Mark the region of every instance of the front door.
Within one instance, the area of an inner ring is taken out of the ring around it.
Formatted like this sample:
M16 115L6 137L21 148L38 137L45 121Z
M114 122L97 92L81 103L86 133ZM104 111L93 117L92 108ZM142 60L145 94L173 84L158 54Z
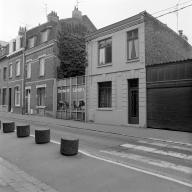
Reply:
M13 89L9 88L9 92L8 105L8 112L12 111L11 110L12 105L11 107L12 103L11 105L12 98L11 100L12 96L12 90Z
M30 94L31 90L30 89L26 89L26 107L25 105L26 109L26 113L29 114L30 114Z
M138 83L138 79L129 79L128 82L128 123L131 124L138 124L139 122L139 96Z

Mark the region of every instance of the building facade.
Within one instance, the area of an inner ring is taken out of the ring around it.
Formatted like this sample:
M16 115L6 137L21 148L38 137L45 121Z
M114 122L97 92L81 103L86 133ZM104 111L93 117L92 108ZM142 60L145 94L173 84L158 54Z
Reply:
M76 7L72 13L72 17L70 18L60 20L56 13L52 11L51 13L47 15L47 22L43 24L26 31L24 28L20 28L18 35L15 39L11 40L8 47L9 51L8 55L0 57L0 66L2 73L6 77L2 79L0 84L4 97L1 92L1 106L2 110L10 112L28 114L33 114L56 117L57 103L57 68L60 64L58 57L57 37L60 30L67 24L78 25L82 25L87 28L88 31L95 31L95 27L86 15L82 15Z
M164 62L172 59L185 58L191 57L192 50L191 46L177 34L162 23L147 13L143 12L134 16L96 31L87 36L88 63L87 72L88 81L87 92L87 117L88 121L92 121L97 123L101 123L123 125L128 125L140 127L146 127L147 125L146 84L146 66L158 61Z

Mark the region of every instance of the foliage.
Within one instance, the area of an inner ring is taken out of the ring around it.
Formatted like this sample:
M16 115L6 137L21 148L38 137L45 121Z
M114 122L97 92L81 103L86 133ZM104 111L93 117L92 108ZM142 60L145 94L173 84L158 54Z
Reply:
M71 77L84 75L85 73L85 67L87 63L86 54L85 35L87 32L86 28L81 24L69 24L63 23L60 31L58 37L58 44L59 52L58 56L60 60L60 65L57 70L57 75L59 79Z

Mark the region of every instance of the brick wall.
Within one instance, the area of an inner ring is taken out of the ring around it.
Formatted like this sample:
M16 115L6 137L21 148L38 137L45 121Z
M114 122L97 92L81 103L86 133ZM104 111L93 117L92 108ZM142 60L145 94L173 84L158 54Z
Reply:
M187 41L186 41L179 36L179 35L169 28L167 26L151 16L147 14L146 13L145 20L145 53L146 65L149 65L157 63L172 61L184 59L192 57L192 48Z

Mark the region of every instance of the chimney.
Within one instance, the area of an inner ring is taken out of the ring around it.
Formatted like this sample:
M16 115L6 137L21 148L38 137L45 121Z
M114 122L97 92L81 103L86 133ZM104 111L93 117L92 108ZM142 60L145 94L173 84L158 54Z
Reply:
M50 22L52 21L57 22L59 21L59 17L56 12L52 11L51 10L51 14L50 12L47 16L47 21Z
M19 27L18 35L21 36L23 36L26 30L26 28L24 27Z
M72 13L72 18L76 18L82 20L82 15L81 10L80 12L76 6L75 7Z
M183 34L183 30L179 30L178 33L179 31L179 36L183 38L184 40L188 41L188 37L187 36Z

